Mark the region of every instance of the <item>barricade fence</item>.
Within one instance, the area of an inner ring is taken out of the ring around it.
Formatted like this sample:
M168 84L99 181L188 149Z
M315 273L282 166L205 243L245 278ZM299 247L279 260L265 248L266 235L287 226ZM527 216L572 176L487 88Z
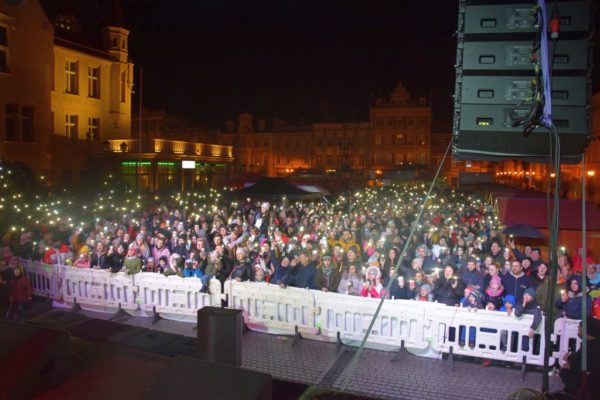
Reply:
M353 345L360 345L380 300L336 293L288 287L284 288L266 283L226 281L222 296L221 283L215 279L210 280L208 293L201 293L202 281L196 278L167 277L154 273L139 273L135 275L112 273L108 270L86 269L22 260L36 295L52 299L57 303L71 307L76 305L86 310L113 313L123 311L133 316L150 317L156 316L179 321L196 322L197 310L207 306L221 307L223 297L228 307L243 310L244 321L249 329L269 334L288 335L299 334L309 339ZM383 350L397 350L403 348L415 355L441 358L443 353L543 366L544 344L544 320L530 338L528 334L533 318L530 314L517 317L502 312L479 310L475 312L463 308L446 306L438 303L407 300L392 300L384 302L367 342L368 347ZM561 319L555 320L551 343L551 366L556 358L562 366L564 355L579 348L582 343L577 335L578 320Z

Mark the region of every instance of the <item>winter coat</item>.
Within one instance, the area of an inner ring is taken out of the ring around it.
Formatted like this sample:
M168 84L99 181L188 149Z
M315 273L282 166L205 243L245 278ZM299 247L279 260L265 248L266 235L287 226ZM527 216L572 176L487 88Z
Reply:
M341 273L332 265L331 271L328 276L324 273L322 268L317 268L315 275L315 280L314 285L317 290L327 289L327 291L336 292L339 286L341 279Z
M121 271L124 265L124 261L125 259L124 255L116 253L113 253L111 257L111 272L116 273Z
M185 278L192 277L200 278L205 275L204 274L200 269L186 268L185 267L183 271L183 275Z
M132 256L130 257L126 257L124 261L124 267L126 268L127 272L129 275L133 275L141 271L142 266L142 262L140 258L136 256Z
M164 256L165 257L169 258L171 254L169 250L166 246L164 246L159 249L157 247L153 247L151 253L153 258L158 262L159 259Z
M342 274L342 275L337 291L339 293L359 296L361 294L362 284L362 275L358 273L351 275L346 272Z
M238 279L244 281L253 280L253 270L251 264L245 261L244 262L238 263L234 266L228 278L234 279Z
M504 294L506 295L509 294L515 296L517 303L522 302L524 293L527 288L533 287L530 278L523 274L517 277L511 273L513 272L509 272L501 277L502 285L505 290Z
M188 252L186 245L178 245L174 247L171 253L175 253L179 254L183 259L187 258Z
M101 269L106 269L110 268L111 264L111 260L109 256L108 257L106 253L100 253L94 252L91 256L91 266L94 267L98 267Z
M450 306L454 306L458 304L463 294L463 289L460 283L458 284L456 288L453 288L451 282L442 276L438 281L434 288L432 293L436 302Z
M532 301L523 306L522 301L519 301L515 308L515 316L519 317L524 314L528 314L533 315L533 321L529 329L536 330L541 322L542 318L542 313L541 309L536 301L532 299Z
M288 286L303 288L316 289L315 280L316 268L311 262L305 266L301 264L297 265L291 269L284 283Z
M408 286L408 281L407 283L405 279L405 282L402 288L400 285L398 279L394 279L390 287L389 293L391 298L398 300L406 300L413 299L416 295L416 290L410 290Z
M479 272L475 270L470 272L468 269L462 269L460 272L461 283L465 286L474 286L477 290L482 291L484 290L484 280L483 275Z
M571 319L575 319L582 320L582 304L583 296L581 292L574 296L572 292L569 292L569 296L566 302L563 302L559 295L555 303L556 308L559 309L559 315ZM586 301L586 317L590 317L592 308L592 302L589 296L586 293L585 297Z
M10 284L10 297L13 302L18 303L22 302L26 302L30 300L33 294L32 286L27 276L21 274L21 276L13 278Z

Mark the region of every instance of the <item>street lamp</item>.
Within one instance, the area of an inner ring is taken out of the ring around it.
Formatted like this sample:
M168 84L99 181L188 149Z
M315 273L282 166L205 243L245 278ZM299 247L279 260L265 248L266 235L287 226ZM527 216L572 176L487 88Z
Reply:
M104 152L108 152L107 153L111 151L111 146L109 141L107 140L106 139L103 143L103 148Z
M119 147L120 147L122 153L123 153L127 152L128 148L128 144L126 142L122 142Z

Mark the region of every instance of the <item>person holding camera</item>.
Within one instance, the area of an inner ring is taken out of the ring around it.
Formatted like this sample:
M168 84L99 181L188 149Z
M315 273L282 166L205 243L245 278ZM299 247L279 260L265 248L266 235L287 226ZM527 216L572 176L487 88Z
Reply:
M444 268L443 274L436 282L432 293L435 300L439 303L451 306L458 306L463 292L463 289L452 265L446 265Z

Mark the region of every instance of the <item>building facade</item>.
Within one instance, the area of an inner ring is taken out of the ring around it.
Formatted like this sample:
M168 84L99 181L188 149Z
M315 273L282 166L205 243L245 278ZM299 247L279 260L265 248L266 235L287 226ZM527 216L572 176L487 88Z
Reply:
M428 169L431 151L431 109L425 98L413 99L403 85L399 84L388 100L379 99L370 108L370 120L359 122L315 122L309 126L297 127L280 124L270 124L262 120L255 122L251 114L241 114L237 122L228 121L224 131L219 134L220 143L233 146L235 155L235 171L251 172L272 176L284 176L296 173L300 170L355 178L381 177L385 171L392 171L411 166L420 166Z
M37 1L21 2L1 2L0 7L0 42L2 50L0 76L0 116L3 121L0 154L6 160L27 165L38 177L46 176L49 182L72 183L85 179L87 168L87 158L90 142L129 137L131 124L131 95L133 84L133 66L128 56L128 30L124 28L119 10L107 10L111 17L96 41L89 39L82 30L74 13L68 10L54 11Z

